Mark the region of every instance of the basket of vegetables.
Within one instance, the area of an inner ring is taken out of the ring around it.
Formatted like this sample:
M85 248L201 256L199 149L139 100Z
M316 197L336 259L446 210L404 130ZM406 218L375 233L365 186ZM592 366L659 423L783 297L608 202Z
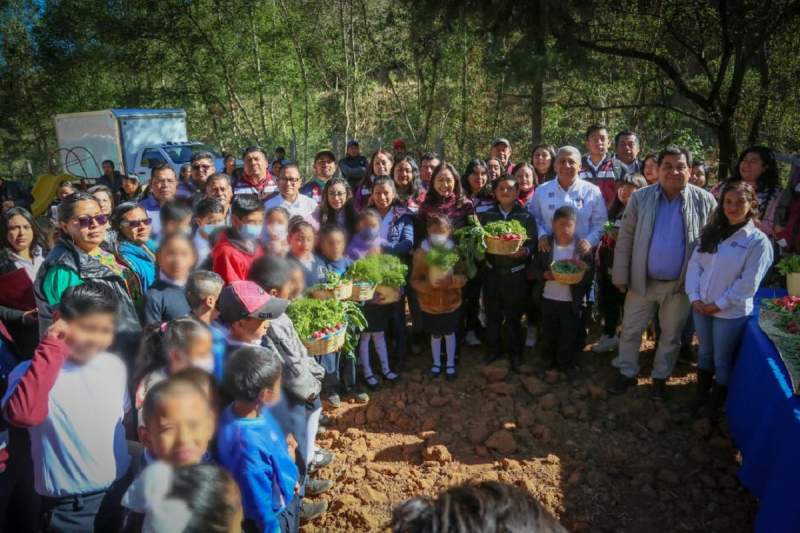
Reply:
M554 281L568 285L578 284L583 278L588 265L577 259L566 259L553 262L550 268L553 275Z
M346 277L353 281L353 292L351 299L355 301L365 301L373 299L377 292L378 298L376 303L387 304L400 300L400 290L406 283L407 266L397 257L384 254L368 256L357 261L349 268Z
M498 221L487 224L483 227L485 234L486 252L495 255L511 255L517 252L527 238L527 233L523 225L518 220L510 220L508 221Z
M330 299L345 300L351 298L353 290L353 284L351 280L345 279L336 272L328 272L324 281L313 286L308 291L309 295L313 298L321 300Z
M286 312L291 319L298 334L310 355L318 356L342 350L352 354L358 333L365 327L365 321L363 315L357 305L351 302L341 301L334 299L320 300L309 298L299 298L289 305Z
M457 264L460 259L459 254L454 250L441 247L432 247L425 256L425 260L428 267L428 274L429 282L435 286L443 279L449 277L453 272L453 267Z

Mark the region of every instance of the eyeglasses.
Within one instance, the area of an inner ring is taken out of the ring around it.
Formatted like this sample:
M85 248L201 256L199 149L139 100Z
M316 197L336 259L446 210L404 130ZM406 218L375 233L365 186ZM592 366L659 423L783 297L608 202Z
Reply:
M194 170L209 170L213 168L213 166L211 165L193 165L190 167Z
M104 214L100 214L93 217L88 215L77 217L76 219L79 225L79 227L84 229L91 227L93 222L97 225L101 226L107 224L108 220L108 216Z
M296 184L301 182L301 179L297 178L290 179L284 178L279 178L280 181L283 181L289 183Z
M124 221L124 225L132 229L138 228L143 225L150 226L152 222L152 218L148 217L148 218L136 220L132 220Z

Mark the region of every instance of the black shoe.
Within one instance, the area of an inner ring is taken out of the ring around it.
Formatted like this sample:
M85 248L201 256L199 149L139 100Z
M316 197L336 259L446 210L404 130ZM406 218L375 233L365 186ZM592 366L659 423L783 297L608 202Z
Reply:
M501 358L501 355L497 353L493 352L490 352L485 354L484 359L484 365L489 365L493 363Z
M449 365L446 369L445 379L448 381L453 381L457 379L457 371L456 367L449 367Z
M663 402L667 399L666 386L666 379L662 379L652 378L652 384L651 399L657 401Z
M320 501L314 502L306 500L303 500L301 507L300 520L304 522L314 520L328 511L328 503L325 501Z
M701 408L706 405L708 400L713 381L713 372L708 370L698 369L697 372L697 383L695 397L690 404L690 411L697 414Z
M330 490L334 485L334 481L325 479L307 479L305 486L305 491L306 495L313 496L321 494Z
M365 380L368 388L373 391L379 389L380 385L380 382L378 378L373 375L369 375L371 376L365 376Z
M700 409L699 414L704 417L714 420L718 419L727 397L728 387L714 382L707 404Z
M434 378L438 378L441 374L442 369L440 365L433 365L431 369L431 377Z
M615 394L621 394L625 392L628 388L637 384L637 378L630 378L622 374L618 374L614 381L607 387L608 392Z
M510 363L511 369L515 372L519 372L519 369L521 365L521 354L517 353L513 353L510 357Z

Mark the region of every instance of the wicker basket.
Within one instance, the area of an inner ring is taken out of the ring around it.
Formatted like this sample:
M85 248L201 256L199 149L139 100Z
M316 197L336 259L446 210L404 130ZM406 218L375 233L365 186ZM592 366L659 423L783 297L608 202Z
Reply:
M350 299L354 301L361 302L370 300L373 298L375 290L375 285L367 282L353 282L352 287L351 295Z
M525 239L504 240L499 236L487 236L485 238L486 248L486 252L495 255L511 255L517 252L521 247Z
M314 299L323 300L331 299L346 300L351 298L353 290L353 285L352 281L347 280L333 290L325 289L318 289L311 291L311 295Z
M380 301L374 302L382 305L391 304L396 302L400 300L401 295L399 289L383 285L378 285L375 289L375 293L380 296Z
M453 271L452 268L444 270L436 266L430 266L429 268L428 275L429 281L432 286L436 286L439 281L452 275Z
M553 268L556 262L551 263L550 269L553 275L554 281L568 285L576 284L582 281L587 267L582 261L576 260L567 260L570 262L574 263L582 269L580 272L567 274L554 271Z
M318 339L304 340L303 343L306 347L310 355L315 356L319 356L330 353L339 351L342 347L345 341L346 331L346 326L342 326L339 330L330 334L326 337Z

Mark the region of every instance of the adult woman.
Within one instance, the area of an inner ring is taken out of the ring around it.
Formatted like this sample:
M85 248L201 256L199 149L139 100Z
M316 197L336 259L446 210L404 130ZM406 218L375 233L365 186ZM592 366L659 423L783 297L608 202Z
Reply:
M112 288L118 299L118 318L115 345L121 353L132 357L137 347L141 328L134 303L142 294L135 273L119 263L113 255L102 249L108 222L107 216L101 213L98 202L89 194L80 192L72 195L62 201L59 207L58 218L60 233L60 242L48 256L39 271L34 287L41 328L47 328L52 321L53 313L64 291L69 287L81 284L88 280L101 283Z
M105 215L110 219L114 209L114 200L112 190L104 185L97 185L90 188L87 192L93 196L100 206L101 213ZM104 243L108 250L113 250L114 247L117 240L117 234L114 229L108 228L106 232L106 235Z
M535 173L536 182L535 185L539 185L554 178L555 174L553 166L555 161L556 148L550 144L539 144L532 149L531 156L531 160Z
M527 207L534 193L536 183L535 180L535 170L533 166L526 162L521 162L516 165L513 172L513 175L517 183L519 191L518 201L522 207Z
M487 173L487 164L483 160L477 159L473 159L468 164L464 173L461 177L461 184L466 196L472 203L476 213L481 213L491 208L494 204L494 199Z
M151 221L144 209L136 204L132 203L124 203L117 207L112 218L112 225L118 233L119 237L116 253L118 259L135 273L139 281L142 293L146 293L156 279L157 269L155 254L157 250L157 244L151 238Z
M487 172L487 176L490 184L506 173L505 168L502 163L498 158L494 157L490 157L486 160Z
M393 164L393 156L391 152L383 149L378 149L371 155L368 175L361 181L354 192L354 206L357 211L361 211L369 202L374 178L380 176L390 176L391 169Z
M695 328L699 339L697 397L695 405L703 416L715 417L725 401L727 388L740 338L749 315L753 313L753 296L772 262L773 248L768 238L754 223L758 215L758 203L756 189L743 179L726 184L721 191L720 202L710 221L701 232L699 245L692 254L687 268L685 288L691 304Z
M131 174L123 177L122 186L120 189L117 205L126 202L137 202L141 201L145 193L144 188L136 175Z
M186 163L181 166L178 179L179 179L179 183L183 183L184 184L188 183L191 179L191 163Z
M398 257L408 264L414 241L414 221L412 213L404 207L397 197L395 182L389 176L381 176L374 179L369 205L377 210L381 217L380 232L383 253L390 254ZM398 367L402 367L402 358L406 352L405 302L403 298L394 305L393 319L395 339L395 352L399 363Z
M392 167L391 174L395 184L399 201L412 212L416 212L423 201L425 197L425 191L422 189L419 169L415 160L410 156L406 155L397 160Z
M474 207L471 201L464 195L461 185L461 180L453 165L446 161L442 161L434 171L429 189L424 202L420 207L418 215L419 222L418 227L423 234L415 236L419 242L426 236L427 217L435 213L447 216L451 222L454 230L458 229L466 225L468 216L474 214Z
M693 161L692 166L691 174L689 179L689 183L698 187L702 188L706 188L707 180L707 169L705 163L702 161Z
M236 159L234 155L228 153L224 153L223 156L224 165L223 169L223 173L231 177L233 176L236 169Z
M654 184L658 182L658 172L657 153L651 153L646 155L643 160L642 173L648 185Z
M741 154L731 176L724 182L718 183L710 192L718 197L725 185L738 181L742 181L751 185L755 191L758 199L758 208L755 225L769 237L773 238L776 233L774 229L776 211L778 207L781 192L777 162L773 150L764 146L752 146L745 149Z
M28 211L19 207L13 207L0 215L0 301L0 316L17 346L19 354L27 358L31 357L39 339L37 311L33 291L33 283L47 253L47 249L44 237Z
M334 223L346 229L348 235L352 235L355 230L356 220L357 214L353 205L353 198L352 191L346 179L339 177L335 177L328 180L323 188L321 201L314 216L318 223L319 227Z

